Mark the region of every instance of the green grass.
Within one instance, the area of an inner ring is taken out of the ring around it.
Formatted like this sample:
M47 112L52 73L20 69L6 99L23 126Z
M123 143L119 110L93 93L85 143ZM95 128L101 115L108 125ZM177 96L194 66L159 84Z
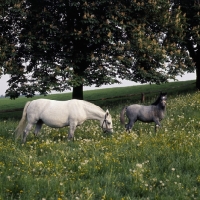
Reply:
M126 133L124 129L119 123L119 113L121 108L128 100L123 100L117 104L110 105L115 133L111 134L103 134L97 121L87 121L75 130L75 142L67 142L66 137L68 128L56 129L52 129L45 126L42 130L40 135L36 138L31 133L27 138L27 143L23 146L19 141L15 142L12 134L19 121L13 118L5 119L0 120L0 199L19 199L23 200L28 199L55 200L76 199L99 200L103 199L110 200L125 200L152 199L167 200L171 199L175 200L200 199L200 193L199 189L200 183L200 136L199 132L200 126L200 93L190 89L183 91L173 91L168 88L164 88L170 94L167 103L167 114L165 118L162 122L163 127L154 134L154 124L149 124L137 122L133 128L131 133ZM100 93L98 97L108 97L113 90L109 89L108 95L106 95L106 90L88 91L92 98L97 97L98 91ZM130 88L123 88L123 94ZM154 93L153 98L149 97L149 101L152 101L155 95ZM102 105L106 107L106 102Z
M145 93L145 98L146 102L144 103L148 104L156 98L160 92L167 92L169 97L175 95L189 92L191 93L196 91L195 84L195 80L187 81L172 82L164 84L158 85L153 84L151 85L144 85L134 86L115 88L103 89L87 91L84 91L84 99L93 103L100 106L105 109L108 108L113 108L113 105L118 106L116 105L135 103L139 103L141 99L141 93ZM44 98L58 100L67 100L71 99L72 95L71 93L64 93L60 94L53 94L45 96L36 96L32 98L21 97L14 100L7 98L0 98L0 115L0 119L21 118L22 111L19 111L3 113L1 111L6 110L14 109L23 108L26 102L29 101L40 98ZM119 98L112 98L117 97Z

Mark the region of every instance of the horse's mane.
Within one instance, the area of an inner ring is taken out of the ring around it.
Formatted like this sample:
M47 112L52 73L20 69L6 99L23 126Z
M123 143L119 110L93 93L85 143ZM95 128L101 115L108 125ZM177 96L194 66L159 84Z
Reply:
M158 105L159 101L160 103L161 96L159 96L155 102L150 105Z
M105 112L102 108L90 102L86 101L83 100L84 104L88 107L89 105L89 107L93 107L97 108L102 111Z
M162 96L166 96L166 93L162 93L162 91L159 96L155 102L150 105L158 105L160 101Z

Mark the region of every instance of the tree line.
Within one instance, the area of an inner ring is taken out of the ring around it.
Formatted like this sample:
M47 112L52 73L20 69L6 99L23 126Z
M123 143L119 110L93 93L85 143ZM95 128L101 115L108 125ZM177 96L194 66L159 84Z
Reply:
M200 62L199 36L200 30L200 2L196 0L173 0L169 1L165 0L96 0L5 0L0 2L0 76L4 74L10 74L9 87L5 94L11 98L16 98L20 95L31 97L37 93L44 94L48 94L51 90L62 91L73 88L72 98L83 99L83 86L112 84L119 82L118 78L129 80L142 83L155 83L160 84L179 75L196 70L197 77L196 82L197 89L200 89L200 72L199 68Z

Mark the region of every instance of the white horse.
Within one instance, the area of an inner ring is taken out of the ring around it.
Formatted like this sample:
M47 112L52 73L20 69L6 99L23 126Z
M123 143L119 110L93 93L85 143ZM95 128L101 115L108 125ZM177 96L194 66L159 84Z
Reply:
M22 116L18 126L15 131L16 138L23 134L23 142L26 143L26 138L31 129L33 125L37 125L35 127L34 133L36 136L42 127L43 123L50 127L55 128L59 128L67 126L71 126L70 127L68 135L68 139L74 139L74 134L76 127L80 125L86 120L92 119L100 121L100 125L103 131L113 132L112 118L107 109L106 112L99 107L93 104L86 101L73 99L66 101L60 101L43 99L39 99L27 102L24 108Z

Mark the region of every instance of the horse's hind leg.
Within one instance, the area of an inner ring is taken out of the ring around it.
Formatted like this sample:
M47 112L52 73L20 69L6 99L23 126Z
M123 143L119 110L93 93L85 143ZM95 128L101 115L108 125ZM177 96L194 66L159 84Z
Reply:
M33 125L33 124L28 123L24 131L23 136L23 143L27 142L26 141L26 138L28 135Z
M130 133L133 126L136 121L137 120L130 120L130 118L128 124L125 125L126 129L126 131L128 131Z
M39 131L41 130L43 123L40 119L36 124L36 126L34 131L34 135L37 136Z

